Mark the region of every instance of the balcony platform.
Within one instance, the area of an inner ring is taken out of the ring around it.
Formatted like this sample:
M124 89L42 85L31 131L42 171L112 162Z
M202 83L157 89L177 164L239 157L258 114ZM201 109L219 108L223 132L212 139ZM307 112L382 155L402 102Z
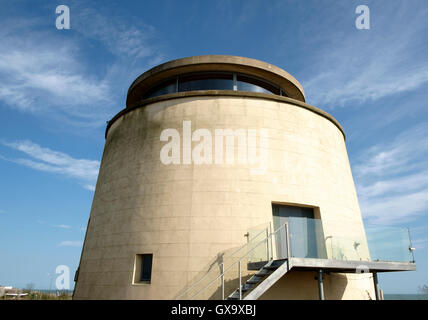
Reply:
M412 262L399 262L377 261L353 261L325 259L311 258L289 258L289 270L298 271L315 271L322 270L325 272L350 273L362 273L365 269L369 272L385 272L408 271L416 271L416 264Z
M364 261L339 260L311 258L291 258L275 260L270 264L277 268L270 276L247 295L244 299L249 300L257 299L265 292L276 282L288 272L293 271L312 271L318 274L319 295L321 300L324 300L323 278L323 274L328 273L372 273L377 301L380 297L378 285L377 273L382 272L411 271L416 271L416 264L413 262Z

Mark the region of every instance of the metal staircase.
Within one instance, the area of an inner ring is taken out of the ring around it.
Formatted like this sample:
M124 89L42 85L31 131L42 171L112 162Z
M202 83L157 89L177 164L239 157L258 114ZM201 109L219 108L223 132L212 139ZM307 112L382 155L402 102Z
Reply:
M333 246L332 236L325 237L320 220L294 217L290 217L287 222L273 232L268 224L251 228L246 235L248 239L248 243L233 251L221 252L216 257L195 279L192 284L183 290L176 298L184 300L202 299L229 300L254 300L259 298L290 270L317 272L319 299L324 300L324 294L323 273L361 273L361 266L367 268L373 275L373 281L377 299L380 298L377 277L377 272L406 271L416 270L410 239L408 245L401 239L406 239L402 234L401 230L387 230L386 237L381 233L375 232L373 237L376 241L373 252L377 253L376 260L362 260L356 249L355 243L361 243L361 239L336 237L338 244ZM299 231L299 226L308 226L309 223L313 228L304 232ZM330 254L327 253L326 242L327 238L331 241ZM400 255L399 259L391 258L390 251ZM356 256L343 255L342 252L349 253L357 252ZM386 252L385 258L377 252ZM396 244L391 234L399 240ZM293 229L290 235L288 223ZM380 231L385 232L383 227Z
M208 299L236 300L249 299L257 299L287 272L289 268L287 259L289 254L288 225L286 222L274 232L270 232L270 226L254 233L251 240L245 245L230 255L224 257L223 262L219 264L220 271L216 272L212 270L208 271L203 277L194 283L175 298L188 300L199 299L204 299L203 294L208 295ZM242 271L246 265L248 279L242 285ZM250 274L250 270L258 270L255 274ZM218 292L211 295L207 292ZM238 282L234 288L232 284Z
M286 262L286 259L282 260L272 260L267 263L256 273L252 276L241 286L241 291L238 287L226 300L242 300L244 295L248 294L259 285L269 278L280 266Z

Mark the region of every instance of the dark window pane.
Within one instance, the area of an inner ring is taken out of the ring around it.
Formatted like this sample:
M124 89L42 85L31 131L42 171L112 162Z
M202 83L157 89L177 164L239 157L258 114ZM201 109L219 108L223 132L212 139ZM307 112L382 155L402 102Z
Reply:
M141 276L140 281L150 281L151 279L152 265L152 261L153 255L151 254L144 254L140 256L142 260L141 263Z
M233 90L233 78L231 74L196 74L194 75L184 76L179 78L179 89L178 91L182 92L186 91L207 90Z
M154 97L171 93L175 93L176 91L176 80L171 80L169 81L164 83L159 86L158 86L153 89L144 97L145 99Z
M177 78L171 79L148 91L148 93L144 95L144 99L158 96L178 92L194 91L203 90L233 90L233 73L221 72L207 72L205 73L196 73L184 75L178 77L178 89L177 86ZM263 80L251 76L241 75L237 74L237 91L244 91L266 93L280 95L280 88ZM282 95L287 96L283 91Z
M249 77L238 75L237 78L237 90L240 91L261 92L260 93L276 94L279 95L279 88L276 87L270 84L260 80Z

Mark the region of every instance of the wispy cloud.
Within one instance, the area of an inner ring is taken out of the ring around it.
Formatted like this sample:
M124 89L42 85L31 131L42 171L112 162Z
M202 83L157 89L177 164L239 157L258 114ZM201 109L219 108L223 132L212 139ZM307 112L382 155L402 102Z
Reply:
M95 191L95 185L88 184L84 184L86 185L83 185L83 189L84 188L90 191Z
M0 91L0 99L9 106L24 112L55 114L61 114L65 116L82 120L104 119L106 115L106 106L110 106L111 96L107 80L89 73L79 60L79 55L76 49L74 41L63 41L59 47L58 43L59 39L54 35L29 30L28 32L19 27L15 29L11 28L8 32L2 31L0 35L2 39L0 43L0 77L2 84Z
M400 223L412 220L424 214L428 211L428 189L424 189L417 192L400 194L392 196L384 195L376 197L361 198L360 203L363 209L364 217L375 223Z
M82 8L73 14L72 32L66 33L51 28L46 29L43 22L30 19L24 23L11 19L2 22L0 32L0 82L0 100L10 107L23 112L30 112L34 114L53 117L73 125L95 127L101 126L119 110L124 106L126 89L136 75L143 72L152 63L158 63L164 58L156 44L154 28L139 21L133 23L115 16L106 18L97 10ZM94 45L97 49L97 59L106 61L98 68L94 67L92 52Z
M416 239L412 240L412 244L417 250L421 250L426 248L426 246L428 243L428 238L422 238L420 239Z
M428 188L428 171L425 170L418 173L410 174L399 177L383 180L376 180L371 184L365 187L360 190L360 196L365 197L373 197L380 196L386 194L393 194L406 192L410 192L420 190L423 188Z
M374 175L379 176L389 176L411 171L418 170L416 174L426 173L426 168L428 168L428 160L426 156L428 152L428 140L425 138L428 137L428 123L424 122L405 131L399 134L389 143L376 145L370 148L360 156L359 163L355 168L357 175L362 176Z
M1 210L0 208L0 214L5 214L7 212L5 210Z
M79 67L76 66L77 62L72 55L73 50L66 44L65 47L53 48L45 44L23 45L22 49L32 49L36 51L30 52L26 50L6 50L7 44L0 47L0 68L3 77L8 76L9 80L6 84L10 85L2 88L3 97L6 98L10 94L20 93L23 95L29 90L35 90L39 95L31 99L30 95L24 96L22 100L16 98L17 106L25 110L25 109L33 107L31 102L35 102L42 94L45 98L51 96L50 103L63 107L69 105L87 104L91 102L104 103L108 101L109 95L107 84L96 79L92 79L76 72ZM56 100L59 98L63 100Z
M82 8L74 19L74 28L87 38L103 43L111 53L119 57L130 58L135 60L145 58L152 58L161 55L158 51L158 47L152 42L156 34L155 28L141 21L131 17L135 21L124 20L117 17L108 17L100 14L98 9L87 8Z
M400 134L389 143L376 145L360 156L358 163L354 167L359 197L364 217L372 221L392 223L412 220L419 216L428 212L428 157L428 142L426 138L428 134L428 123L422 123Z
M84 244L83 243L82 241L75 241L65 240L67 241L63 241L58 244L59 247L80 247Z
M62 152L52 150L48 148L44 148L37 144L30 141L20 141L16 142L2 142L2 144L11 148L22 152L31 157L29 158L6 159L36 170L60 174L72 178L76 179L81 183L84 188L91 190L90 186L94 184L97 178L100 163L96 160L78 159L72 157Z
M71 226L66 224L52 224L47 222L43 220L37 220L37 223L54 228L63 229L76 229Z
M388 7L374 3L370 4L372 23L370 30L361 31L354 28L345 32L328 33L322 40L321 45L312 62L310 71L303 82L309 102L327 108L333 108L339 106L357 105L369 100L375 100L420 88L428 82L428 66L423 52L426 44L422 40L428 32L428 26L426 22L427 8L423 2L413 2L411 6L407 3L395 2ZM353 8L350 3L348 11Z
M68 229L72 228L68 225L61 224L59 225L53 225L53 227L63 229Z

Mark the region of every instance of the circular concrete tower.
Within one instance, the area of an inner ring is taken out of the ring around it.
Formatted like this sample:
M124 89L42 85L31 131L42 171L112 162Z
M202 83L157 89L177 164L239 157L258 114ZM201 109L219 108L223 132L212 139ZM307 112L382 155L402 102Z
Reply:
M326 112L305 103L305 94L298 81L282 69L261 61L236 56L208 55L173 60L148 70L134 81L128 91L126 107L107 123L105 146L80 263L75 279L74 299L168 299L181 298L216 299L220 285L215 281L224 260L251 241L251 231L271 224L271 230L279 226L278 221L297 216L316 220L323 231L322 241L327 259L335 259L332 240L353 235L359 239L358 260L369 260L363 224L346 149L344 131L338 122ZM316 272L291 270L261 295L259 299L318 299ZM366 275L336 273L324 276L325 295L327 299L374 298L372 283ZM197 283L212 278L214 282L207 287ZM233 283L238 276L229 276L228 283ZM247 276L251 274L250 268L242 267ZM195 295L189 295L188 290L193 287Z

